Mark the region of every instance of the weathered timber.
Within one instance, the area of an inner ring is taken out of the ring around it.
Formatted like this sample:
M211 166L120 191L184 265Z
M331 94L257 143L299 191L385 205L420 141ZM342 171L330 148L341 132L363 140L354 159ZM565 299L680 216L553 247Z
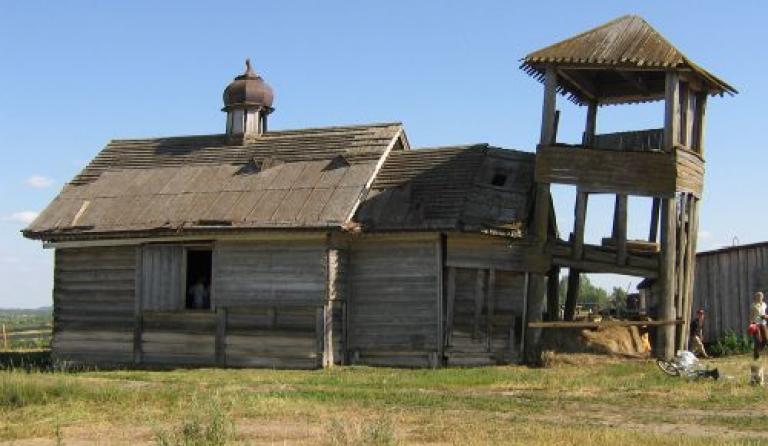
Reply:
M435 291L439 288L436 235L430 240L400 240L393 239L381 240L369 239L364 243L353 242L350 247L350 303L348 315L350 351L357 351L361 362L366 363L373 353L379 351L404 351L428 357L429 353L438 351L438 343L442 341L442 336L437 337L439 312ZM390 365L408 366L412 361L399 362L398 357L392 357ZM375 364L382 364L378 358Z
M570 268L567 282L566 301L564 307L564 321L572 321L575 315L576 305L578 300L580 284L580 270L574 268Z
M626 264L627 260L627 195L623 194L619 194L616 198L615 217L615 235L617 253L616 262L618 266L622 266Z
M450 233L447 237L447 251L446 262L447 266L466 268L478 268L487 269L492 268L509 271L544 271L548 268L547 259L541 254L538 244L528 239L514 239L497 236L461 234Z
M218 282L216 289L218 304L226 306L262 304L271 303L282 305L322 305L326 291L326 276L324 266L326 251L324 241L315 243L281 242L258 242L246 243L222 242L216 244L217 258L217 269L214 273Z
M617 327L642 326L681 326L685 322L681 320L655 320L639 321L618 320L614 321L602 321L598 322L584 321L566 321L544 322L535 322L529 323L529 326L541 328L592 328Z
M457 267L449 267L448 270L447 289L446 310L445 346L450 347L452 343L451 338L453 329L454 311L456 296L456 281Z
M658 239L658 231L660 212L660 207L661 203L660 198L654 197L652 200L652 204L650 225L648 241L654 243L656 243Z
M583 256L584 235L588 200L588 194L581 190L577 190L575 209L572 257L575 260L580 260Z
M661 234L660 269L659 275L658 318L666 320L675 319L675 257L676 247L675 243L676 217L676 200L672 198L664 198L662 202L661 219L662 223ZM661 327L657 330L656 343L654 350L656 356L662 358L673 358L675 345L674 338L675 332L672 326L667 327Z
M559 311L560 307L559 302L560 267L553 267L550 271L547 277L547 311L548 321L555 321L559 320Z
M749 309L753 293L759 291L768 293L768 243L763 242L754 244L728 247L711 251L698 253L696 259L692 309L704 308L706 315L704 329L704 342L712 342L724 336L730 331L742 334L749 323Z
M55 358L95 364L124 364L133 363L135 358L135 341L137 327L135 297L137 292L135 287L136 279L137 249L131 246L121 247L57 249L55 254L54 277L54 332L52 342L52 353Z
M177 245L145 245L142 249L142 270L141 286L142 306L143 310L162 311L182 310L185 306L185 265L184 246L176 244Z
M480 338L481 319L485 302L484 300L485 296L484 295L485 275L486 271L479 268L476 272L474 299L474 312L473 323L472 338L476 340Z
M215 348L216 364L222 366L226 365L226 348L227 326L227 309L224 307L218 307L216 310L216 329Z
M647 196L671 196L677 191L690 192L700 196L703 176L703 161L685 148L670 149L669 153L655 151L647 152L610 150L554 145L537 147L536 181L543 183L554 183L575 185L585 192L623 194Z

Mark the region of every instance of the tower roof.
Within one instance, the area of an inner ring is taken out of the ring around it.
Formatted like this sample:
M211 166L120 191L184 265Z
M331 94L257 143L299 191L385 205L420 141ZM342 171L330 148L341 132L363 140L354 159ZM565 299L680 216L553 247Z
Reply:
M689 80L698 83L697 90L712 94L737 93L736 89L693 62L641 17L634 15L626 15L570 38L533 52L523 58L521 68L539 80L543 79L546 65L554 65L558 70L560 92L569 94L574 102L581 103L593 100L603 103L640 102L662 99L664 91L663 84L664 72L671 69L688 74Z

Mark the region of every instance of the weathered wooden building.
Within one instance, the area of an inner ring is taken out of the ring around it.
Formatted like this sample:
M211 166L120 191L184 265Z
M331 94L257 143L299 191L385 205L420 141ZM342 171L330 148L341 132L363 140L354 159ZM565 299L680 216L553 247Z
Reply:
M278 131L266 128L273 101L272 89L249 67L224 90L225 134L111 141L23 233L55 249L53 353L60 358L93 363L314 367L339 363L410 366L503 363L519 358L522 348L535 357L544 314L557 315L556 288L561 267L569 267L577 290L579 272L613 272L654 278L665 305L658 316L663 321L684 319L695 246L696 211L703 175L703 117L707 94L734 92L732 88L688 60L640 18L627 16L525 57L523 68L546 83L541 138L536 154L480 145L412 150L400 123ZM597 105L666 100L667 110L664 130L596 135ZM602 247L583 244L587 196L605 192L616 195L615 233ZM557 91L589 109L583 145L556 144ZM550 182L577 185L576 228L567 241L557 236L549 191ZM626 239L626 201L629 194L652 196L650 251ZM665 350L675 340L673 333L659 335Z
M731 331L738 334L744 334L749 323L749 309L754 291L761 291L768 295L768 242L735 246L698 253L696 257L696 275L693 305L694 309L702 308L706 311L705 331L704 335L707 342L714 341Z
M60 358L94 363L211 364L238 366L313 367L336 362L409 366L511 361L519 354L526 272L547 267L525 238L534 168L534 155L485 145L412 150L400 123L267 132L272 90L250 68L224 91L227 133L218 135L111 141L24 232L55 249L54 326L53 352ZM195 304L190 294L200 281L207 293L205 302Z

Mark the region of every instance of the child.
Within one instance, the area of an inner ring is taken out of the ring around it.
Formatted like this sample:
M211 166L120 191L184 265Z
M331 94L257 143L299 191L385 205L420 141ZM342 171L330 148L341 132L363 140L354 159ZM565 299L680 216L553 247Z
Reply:
M690 329L690 349L692 352L700 354L703 358L709 358L709 356L705 350L703 343L703 335L704 313L704 309L699 309L696 314L696 318L691 322Z
M768 339L768 327L766 324L766 304L764 301L764 296L762 292L755 292L753 296L753 302L750 308L750 322L756 324L758 329L754 336L754 351L753 356L756 361L759 357L760 351L764 348Z

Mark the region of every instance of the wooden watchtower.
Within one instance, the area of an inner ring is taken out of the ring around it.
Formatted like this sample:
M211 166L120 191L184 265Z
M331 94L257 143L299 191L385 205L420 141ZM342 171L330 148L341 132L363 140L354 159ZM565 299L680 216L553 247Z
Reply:
M551 262L547 293L543 275L531 279L528 322L540 321L546 308L550 319L558 318L557 286L560 267L569 267L568 289L564 319L573 319L581 273L615 273L649 278L656 303L654 319L659 323L653 352L660 357L670 357L687 344L687 325L690 320L699 207L704 175L704 131L706 102L709 95L736 94L735 89L690 60L639 16L624 16L571 38L531 53L523 59L522 69L545 85L540 140L537 150L535 177L537 192L533 231ZM610 104L632 104L650 101L665 101L663 128L600 135L596 133L599 106ZM599 245L586 245L583 238L590 194L615 194L613 230ZM577 188L574 227L570 235L561 240L551 229L550 187L552 183L572 185ZM572 145L558 143L556 139L559 114L555 103L559 94L588 109L582 144ZM648 239L641 241L627 241L627 196L653 197L652 206L648 211ZM531 351L536 351L541 332L530 328L527 340Z

